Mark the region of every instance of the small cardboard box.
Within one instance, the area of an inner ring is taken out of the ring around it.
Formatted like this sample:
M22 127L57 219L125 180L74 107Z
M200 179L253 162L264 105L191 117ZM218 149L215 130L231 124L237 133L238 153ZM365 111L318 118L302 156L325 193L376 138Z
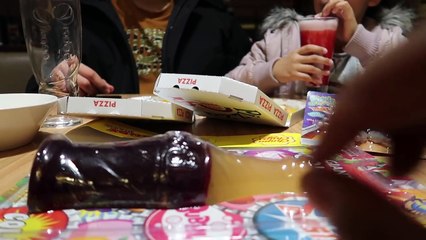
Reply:
M256 87L251 85L228 78L228 77L185 74L176 74L162 73L157 79L154 90L155 94L172 102L192 110L198 115L215 118L250 122L284 127L291 125L288 121L289 113Z
M317 145L323 134L323 125L327 124L329 118L334 111L334 107L336 103L336 94L318 92L314 91L308 91L307 98L303 121L302 130L301 142L305 145Z
M142 97L124 99L118 98L81 97L63 97L58 100L58 112L70 115L93 116L103 117L120 118L148 119L151 120L165 120L192 123L194 119L194 116L192 111L155 96L140 96Z

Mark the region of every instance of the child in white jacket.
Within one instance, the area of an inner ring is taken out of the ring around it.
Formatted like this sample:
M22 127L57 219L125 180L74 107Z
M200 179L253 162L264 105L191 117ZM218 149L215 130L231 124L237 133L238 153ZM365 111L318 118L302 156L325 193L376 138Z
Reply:
M336 36L335 53L332 60L325 57L326 48L314 45L300 46L300 34L298 20L301 16L291 9L275 8L265 20L261 29L265 32L263 39L254 43L250 51L241 61L239 65L225 76L254 85L270 96L277 96L293 97L297 94L304 94L305 84L319 84L321 80L317 76L330 75L330 88L343 83L358 73L374 59L382 55L388 50L405 42L407 38L402 34L411 29L414 16L412 12L397 6L389 9L383 8L387 0L314 0L314 7L318 16L326 16L335 15L339 20L339 25ZM326 65L332 67L332 71L325 71L315 66Z

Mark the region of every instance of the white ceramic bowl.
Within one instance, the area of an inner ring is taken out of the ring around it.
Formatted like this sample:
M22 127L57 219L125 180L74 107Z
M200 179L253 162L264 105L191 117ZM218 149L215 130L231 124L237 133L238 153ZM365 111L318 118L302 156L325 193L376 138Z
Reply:
M57 97L52 95L42 94L10 93L12 94L0 94L0 151L2 151L22 146L30 142L34 138L47 115L49 111L57 102Z

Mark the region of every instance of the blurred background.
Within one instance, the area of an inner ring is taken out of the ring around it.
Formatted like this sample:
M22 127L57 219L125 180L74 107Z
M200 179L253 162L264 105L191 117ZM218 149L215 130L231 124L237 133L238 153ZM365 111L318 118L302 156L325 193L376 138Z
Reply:
M28 58L26 54L25 43L23 37L18 0L0 0L0 93L15 92L20 92L24 91L26 82L32 73ZM313 14L312 4L312 0L223 0L227 5L229 10L240 22L242 26L253 40L258 40L261 36L258 35L258 27L271 9L278 6L289 8L293 8L302 15ZM408 7L414 9L418 15L417 23L422 22L426 15L426 0L407 0L403 3Z
M223 0L228 5L229 9L240 21L244 29L254 38L256 38L256 32L258 24L260 23L271 9L276 6L280 6L297 9L295 10L304 15L313 13L311 0ZM0 0L0 51L25 51L24 42L19 11L19 0ZM407 0L406 5L411 7L419 13L425 13L426 0Z

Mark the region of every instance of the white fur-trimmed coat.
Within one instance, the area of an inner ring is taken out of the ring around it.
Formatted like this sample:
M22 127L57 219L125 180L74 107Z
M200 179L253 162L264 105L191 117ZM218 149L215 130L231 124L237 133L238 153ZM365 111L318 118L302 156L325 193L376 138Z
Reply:
M278 95L283 96L291 96L293 92L304 87L305 82L295 81L284 84L275 79L272 73L272 66L278 59L286 55L290 52L300 47L300 35L298 22L297 20L300 16L293 10L281 8L274 8L259 29L264 32L264 38L254 43L249 53L245 55L238 66L225 76L256 86L270 96ZM375 28L370 31L366 30L363 25L359 24L352 38L343 49L350 59L344 65L334 70L330 79L334 79L334 81L344 82L358 72L363 70L373 59L381 56L389 50L407 41L404 33L410 31L412 27L413 13L399 7L395 7L391 9L382 9L380 16L379 23Z

